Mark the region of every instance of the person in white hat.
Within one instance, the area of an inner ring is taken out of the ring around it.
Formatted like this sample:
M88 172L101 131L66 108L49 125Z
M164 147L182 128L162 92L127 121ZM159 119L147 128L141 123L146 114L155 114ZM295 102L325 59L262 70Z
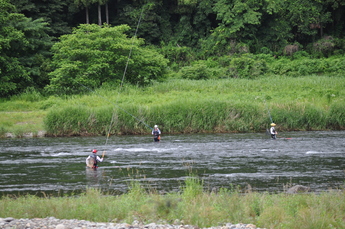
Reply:
M157 125L155 125L153 130L152 131L152 135L154 136L154 140L155 142L159 142L160 140L161 131L159 129Z
M275 123L271 123L271 126L270 131L271 137L272 139L276 139L276 137L278 133L275 129L276 124Z

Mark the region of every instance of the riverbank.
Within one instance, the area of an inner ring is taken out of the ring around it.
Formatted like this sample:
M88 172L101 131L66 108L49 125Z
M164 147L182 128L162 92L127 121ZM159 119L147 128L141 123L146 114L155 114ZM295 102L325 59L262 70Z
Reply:
M53 217L42 218L28 219L15 219L11 217L5 218L0 218L0 227L6 229L21 228L40 229L44 228L51 229L78 229L82 228L89 229L87 228L110 229L201 229L197 226L180 224L182 223L177 220L174 224L151 223L149 224L143 224L135 220L132 224L124 223L118 223L96 222L92 222L85 220L69 219L71 220L63 219L57 219ZM255 225L251 224L244 224L240 223L236 224L226 223L221 226L216 226L202 229L261 229Z
M264 132L272 121L277 123L277 127L280 131L311 130L345 130L345 78L341 77L313 76L300 77L296 78L290 77L268 76L256 79L229 79L198 81L177 79L159 83L143 88L125 85L119 92L116 88L104 87L89 94L59 97L52 96L44 97L37 92L29 92L1 102L0 114L2 118L0 122L0 137L13 136L19 137L30 136L41 136L39 131L44 131L46 136L83 136L143 134L150 134L152 128L156 123L164 134L195 133Z
M48 196L41 198L29 195L25 196L4 197L0 199L0 224L5 228L19 228L23 225L32 228L41 228L42 224L49 228L88 228L92 227L103 228L147 228L151 229L164 228L176 229L205 228L221 229L260 228L290 229L309 228L344 228L345 194L344 190L335 190L317 194L313 193L303 194L289 194L283 193L279 194L259 193L249 191L242 193L235 189L231 190L221 189L215 192L206 192L199 180L192 177L186 180L186 184L179 193L171 193L162 195L146 190L137 183L133 183L129 192L121 195L112 195L108 193L101 193L100 190L90 189L78 196L68 196L56 197ZM242 222L240 223L227 223L229 222ZM133 222L130 226L127 222Z

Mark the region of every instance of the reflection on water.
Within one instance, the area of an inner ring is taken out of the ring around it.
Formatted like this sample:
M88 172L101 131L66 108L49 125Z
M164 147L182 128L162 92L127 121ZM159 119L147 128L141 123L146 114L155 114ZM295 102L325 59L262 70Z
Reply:
M26 139L0 139L0 164L1 168L0 185L0 190L3 194L7 193L72 192L83 190L87 187L96 187L121 193L126 191L131 181L138 180L153 189L169 192L179 190L185 178L191 173L198 175L204 182L206 188L239 186L244 187L250 185L254 190L261 191L280 192L290 185L299 184L310 186L312 190L319 191L342 187L345 181L345 131L337 132L292 132L282 133L283 137L273 141L264 134L211 134L177 135L162 136L162 141L158 143L151 142L151 136L112 136L105 145L105 137L40 138ZM101 152L106 151L106 158L97 170L86 168L85 159L95 147Z

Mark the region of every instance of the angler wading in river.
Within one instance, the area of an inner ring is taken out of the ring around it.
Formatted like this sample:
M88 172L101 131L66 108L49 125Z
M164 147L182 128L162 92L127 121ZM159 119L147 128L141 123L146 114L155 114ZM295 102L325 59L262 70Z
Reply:
M94 149L93 151L92 149L92 154L91 154L87 157L86 162L87 167L93 168L94 169L98 168L98 162L103 162L104 158L104 151L101 159L97 154L98 150Z
M270 131L271 137L272 139L276 139L278 133L275 129L276 124L275 123L271 123L271 126Z
M155 142L159 142L160 140L160 136L161 132L158 127L159 126L155 125L153 130L152 131L152 135L154 136L154 140Z

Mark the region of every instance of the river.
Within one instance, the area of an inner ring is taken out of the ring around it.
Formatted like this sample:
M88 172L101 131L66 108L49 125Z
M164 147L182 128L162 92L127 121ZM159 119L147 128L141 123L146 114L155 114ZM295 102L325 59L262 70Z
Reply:
M107 142L106 137L29 138L0 139L0 163L1 167L0 188L2 195L9 194L17 194L58 195L83 191L88 187L96 187L114 193L123 193L127 191L132 181L138 181L149 189L163 193L179 191L184 184L184 180L191 174L198 176L203 182L205 189L239 187L242 191L250 188L254 191L276 193L284 191L290 186L298 184L308 186L313 191L317 192L345 187L345 131L313 131L311 132L285 132L276 140L271 140L267 135L260 133L218 134L162 135L162 141L158 143L153 142L151 136L110 136ZM96 171L85 167L85 160L93 148L98 149L100 155L105 152L106 156L104 161Z

